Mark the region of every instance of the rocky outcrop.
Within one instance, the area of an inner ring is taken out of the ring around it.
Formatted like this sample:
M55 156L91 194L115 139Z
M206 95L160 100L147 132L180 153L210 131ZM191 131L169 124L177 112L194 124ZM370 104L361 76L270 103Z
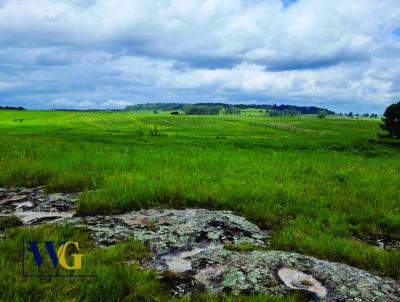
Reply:
M130 238L136 238L149 246L154 255L154 260L144 265L154 267L163 272L164 277L177 294L199 290L207 290L212 292L261 293L287 294L294 291L302 292L308 300L333 301L400 301L400 286L393 280L382 278L344 264L325 261L295 253L267 250L268 244L269 232L262 230L245 219L228 211L213 211L202 209L153 209L129 212L121 215L79 217L75 215L77 194L45 194L42 188L29 189L21 188L4 189L0 190L0 216L14 215L20 218L25 225L33 225L45 223L69 224L88 227L96 244L105 247ZM238 252L224 248L228 245L249 245L258 251Z
M39 187L35 188L0 188L0 216L9 215L14 215L18 217L27 225L32 225L57 219L72 217L75 213L78 194L74 193L65 193L45 194L43 187Z
M101 245L108 245L122 237L133 236L139 240L148 244L156 254L161 255L166 253L177 252L203 246L214 245L220 245L226 243L241 243L245 242L263 246L267 244L268 233L261 230L255 225L249 222L243 218L235 215L228 211L211 211L202 209L162 210L151 209L126 213L122 215L85 217L84 220L86 225L94 231L93 237L96 242Z
M320 260L295 253L276 251L256 251L245 253L222 250L208 251L195 255L192 259L192 266L194 285L216 292L242 292L287 293L293 291L303 291L309 299L327 301L400 301L400 290L395 281L374 276L365 271L343 264Z

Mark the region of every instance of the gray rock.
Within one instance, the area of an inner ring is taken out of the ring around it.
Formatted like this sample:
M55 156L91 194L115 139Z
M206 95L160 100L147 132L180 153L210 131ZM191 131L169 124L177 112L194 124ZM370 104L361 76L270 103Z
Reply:
M193 278L195 287L203 287L214 292L240 292L253 293L257 292L270 293L286 293L299 290L305 292L312 299L324 301L400 301L400 287L394 280L381 278L359 269L354 268L344 264L320 260L295 253L276 251L257 251L246 253L239 253L221 249L212 251L205 251L192 257L192 266Z
M29 225L41 223L62 218L72 217L75 213L78 194L72 193L44 194L44 187L30 188L25 188L2 188L0 198L0 216L10 215L14 215L20 218L24 223Z
M26 226L52 222L64 225L83 226L88 228L95 243L100 246L108 246L133 237L147 244L154 254L154 260L146 264L165 272L170 271L173 276L174 292L180 294L197 290L207 290L213 292L286 294L295 291L301 292L310 300L333 301L400 301L400 287L394 280L382 278L344 264L326 261L294 253L278 251L267 251L269 232L261 230L247 220L228 211L213 211L202 209L165 209L161 210L153 209L129 212L121 215L76 217L76 201L79 194L45 194L42 187L30 189L26 188L0 188L0 216L17 215ZM265 250L241 253L224 249L226 243L234 244L247 243L260 247Z
M247 242L252 244L265 247L267 243L268 233L259 229L257 226L249 222L243 218L235 215L228 211L212 211L201 209L163 210L150 209L126 213L122 215L106 216L97 216L84 218L85 224L94 231L93 236L94 240L101 245L108 245L107 240L110 243L115 242L117 238L131 236L133 236L149 245L154 252L159 255L175 252L187 251L195 247L200 248L211 245L221 245L225 243L234 243L234 244ZM96 241L99 237L102 241Z

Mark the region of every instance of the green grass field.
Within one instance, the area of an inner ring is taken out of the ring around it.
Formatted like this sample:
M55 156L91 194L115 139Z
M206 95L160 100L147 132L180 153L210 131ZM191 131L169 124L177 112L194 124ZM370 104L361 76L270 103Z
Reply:
M270 118L256 110L239 115L197 116L173 115L166 113L25 111L2 111L0 115L0 186L32 186L45 185L48 192L85 191L78 201L79 213L83 215L115 213L146 207L203 207L215 209L229 209L248 218L262 227L274 230L271 248L298 252L326 259L343 262L383 276L388 276L400 280L400 252L380 249L356 239L369 235L387 234L400 239L400 148L398 143L380 140L377 136L380 132L378 119L353 119L329 117L323 120L313 117L286 117ZM14 243L6 240L0 250L6 250L4 245ZM9 266L3 256L1 267ZM127 272L113 272L121 278Z

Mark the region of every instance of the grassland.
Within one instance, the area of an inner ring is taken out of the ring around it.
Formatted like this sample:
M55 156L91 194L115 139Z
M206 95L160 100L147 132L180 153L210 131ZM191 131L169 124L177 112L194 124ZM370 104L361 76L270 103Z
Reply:
M83 215L98 213L116 213L144 207L204 207L216 209L229 209L246 217L261 226L275 231L271 240L273 249L289 250L345 263L400 280L400 253L376 248L357 239L368 235L389 234L400 239L400 148L395 142L379 140L376 135L380 132L377 119L363 119L300 117L288 117L270 118L257 111L239 115L199 116L172 116L168 113L100 112L4 111L0 111L0 186L31 186L44 185L49 192L86 191L79 200L79 212Z

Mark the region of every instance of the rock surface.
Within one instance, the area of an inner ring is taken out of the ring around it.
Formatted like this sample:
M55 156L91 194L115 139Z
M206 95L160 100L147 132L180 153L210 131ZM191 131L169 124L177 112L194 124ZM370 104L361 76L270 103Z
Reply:
M31 188L0 188L0 216L10 215L14 215L20 218L24 224L32 225L61 218L65 218L72 217L75 213L78 194L74 193L65 193L45 194L43 187Z
M372 236L374 235L363 237L365 238L360 238L358 239L368 244L376 246L383 249L390 250L399 250L400 248L400 239L395 238L389 234L381 234L383 235L378 235Z
M374 276L365 271L354 268L344 264L325 261L295 253L276 251L255 251L248 253L241 253L222 250L212 252L207 251L194 256L192 264L194 273L195 285L203 287L215 292L223 291L246 292L285 293L299 290L308 295L309 299L327 301L400 301L400 290L395 281Z
M265 250L241 253L225 249L224 244L250 244L262 249L268 247L269 234L243 218L226 211L213 211L202 209L160 210L153 209L129 212L121 215L80 217L75 216L77 194L45 194L42 187L32 189L20 188L0 188L0 216L14 215L20 217L25 225L33 225L52 222L62 224L82 225L90 229L94 242L101 246L108 246L131 237L138 239L148 245L154 254L153 262L146 264L165 272L169 271L169 282L174 284L174 290L177 294L199 290L208 290L212 292L253 293L274 293L285 294L295 291L301 291L308 300L333 301L400 301L400 287L394 280L381 278L359 269L343 264L325 261L295 253Z

